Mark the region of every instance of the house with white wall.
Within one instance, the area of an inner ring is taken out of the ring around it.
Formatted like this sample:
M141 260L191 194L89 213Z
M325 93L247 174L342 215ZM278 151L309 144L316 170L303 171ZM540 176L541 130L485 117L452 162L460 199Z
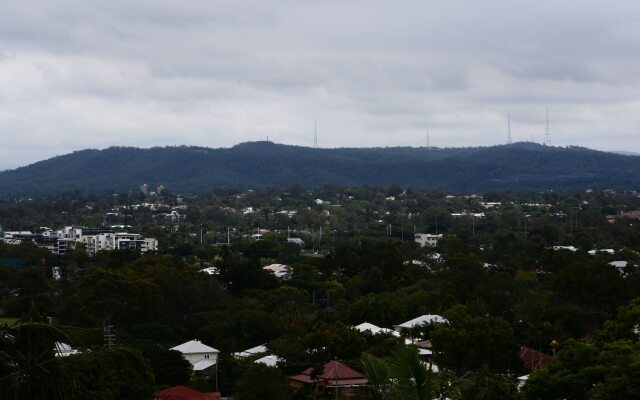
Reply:
M209 363L217 364L218 356L220 352L216 349L206 345L198 340L192 340L169 349L172 350L179 351L187 361L188 361L194 366L200 362L205 361Z

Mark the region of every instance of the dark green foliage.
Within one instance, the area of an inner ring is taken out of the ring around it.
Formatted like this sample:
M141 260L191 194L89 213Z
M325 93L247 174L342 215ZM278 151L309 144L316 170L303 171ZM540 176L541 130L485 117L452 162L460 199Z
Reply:
M56 194L78 190L91 193L137 190L141 183L163 184L175 192L202 192L213 187L230 186L258 187L297 184L316 187L326 184L351 185L397 185L419 187L438 187L460 191L493 190L497 189L526 190L570 189L590 187L616 187L635 188L640 186L640 180L634 172L640 168L640 158L573 147L569 148L550 147L527 143L481 148L459 148L426 150L422 148L317 149L273 144L269 142L243 143L229 149L214 149L190 147L174 147L143 149L115 147L104 150L83 150L13 170L0 173L0 192L6 196Z
M512 376L496 374L485 368L479 371L466 373L455 384L460 394L460 398L467 400L516 400L521 398Z
M181 353L173 350L167 350L166 348L158 346L147 345L140 347L143 356L152 369L155 379L156 386L167 387L188 384L191 377L191 365L188 361L184 359Z
M549 353L558 350L558 365L532 375L532 398L554 398L556 391L566 398L633 398L638 334L640 283L639 255L640 223L608 214L613 210L640 210L640 198L633 192L538 193L490 192L485 198L504 202L499 208L487 208L475 196L449 196L443 192L396 187L384 188L367 187L347 188L331 186L311 191L298 187L249 191L218 190L178 200L174 195L142 197L134 193L100 197L61 196L45 200L0 201L0 224L13 230L101 223L106 212L117 210L118 216L107 216L107 224L133 224L131 229L160 238L160 254L139 256L131 252L104 252L90 258L80 249L58 258L28 242L17 246L0 243L0 257L24 259L23 267L0 266L0 316L83 326L87 334L76 344L88 358L95 353L99 370L90 370L95 360L78 362L77 368L98 379L85 380L74 373L78 390L98 391L95 385L120 379L110 367L116 357L146 373L136 381L158 387L187 382L189 367L179 355L166 349L195 338L221 351L217 377L194 377L188 384L203 390L218 389L230 397L255 359L235 359L232 353L266 343L270 353L286 359L277 369L289 376L336 359L355 367L363 351L390 363L404 337L358 333L350 327L366 321L387 328L425 313L446 316L448 324L417 327L406 335L433 341L433 361L441 371L430 376L430 398L515 399L514 377L526 374L515 354L522 345ZM142 352L142 360L130 355L103 356L103 324L107 319L116 326L116 343ZM412 240L413 232L436 232L446 234L436 248L420 247ZM286 263L293 268L292 280L279 280L261 267L271 263ZM397 367L422 379L414 359ZM617 254L588 255L589 248L614 248ZM129 208L130 202L154 202L159 209ZM606 264L617 259L630 262L623 272ZM62 280L51 280L51 265L63 267ZM290 236L304 239L305 246L285 242L288 229ZM578 252L552 249L556 245L576 245ZM216 266L221 274L209 275L198 270ZM180 220L165 214L179 204ZM595 382L593 391L579 393L585 382ZM256 241L248 237L263 228L264 240ZM459 212L483 212L485 217L472 218ZM321 397L302 390L295 398ZM228 231L231 245L214 245L226 241ZM60 394L67 387L61 377ZM44 254L48 268L41 268Z
M434 325L431 336L436 357L436 364L457 371L468 369L479 369L485 367L495 370L506 371L520 368L519 361L516 357L518 349L513 330L507 321L499 317L479 317L470 315L464 306L457 306L444 314L450 323Z
M124 347L111 347L66 357L63 361L63 366L74 385L74 389L70 398L74 400L146 400L150 398L154 388L154 377L153 370L138 351Z
M55 357L54 351L56 342L73 343L67 330L49 325L38 323L20 323L10 326L4 324L0 325L0 400L15 400L29 399L38 400L58 400L66 399L72 383L67 370L59 358Z
M235 398L238 400L285 400L292 398L287 377L276 368L266 366L262 364L254 364L246 370L244 374L236 382Z
M553 399L564 398L573 400L592 399L604 400L625 399L640 399L640 347L637 342L623 341L618 341L600 346L586 342L574 341L567 341L559 353L556 360L547 367L532 374L524 388L524 394L526 399Z

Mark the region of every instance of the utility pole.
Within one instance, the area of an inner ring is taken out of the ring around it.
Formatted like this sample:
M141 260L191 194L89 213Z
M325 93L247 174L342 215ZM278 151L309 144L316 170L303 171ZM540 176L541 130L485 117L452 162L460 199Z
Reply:
M472 237L475 237L475 216L473 212L471 213L472 219Z

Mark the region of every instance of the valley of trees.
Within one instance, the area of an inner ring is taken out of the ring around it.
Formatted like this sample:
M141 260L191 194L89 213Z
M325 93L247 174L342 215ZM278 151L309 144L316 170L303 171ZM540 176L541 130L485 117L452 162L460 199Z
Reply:
M627 212L640 210L640 198L636 192L590 191L575 193L484 192L483 197L397 187L324 187L311 191L294 186L246 191L223 189L188 197L165 192L155 197L126 192L103 196L68 195L0 202L0 224L5 231L36 230L65 226L119 226L160 240L159 253L140 256L126 251L101 252L91 259L81 246L59 258L29 242L13 245L0 243L0 399L150 399L155 391L178 384L242 399L335 399L335 392L291 391L287 377L336 359L365 374L370 383L354 395L362 399L640 399L640 222ZM400 337L357 333L352 327L365 321L388 328L423 314L439 314L449 322L414 328L411 337L432 340L431 365ZM167 349L195 338L221 351L217 377L195 377L181 354ZM521 389L516 378L530 373L517 354L523 345L553 356L549 364L532 372ZM283 360L274 368L234 358L232 354L262 344ZM444 234L436 247L421 247L412 239L415 232ZM280 280L261 267L275 263L287 264L293 269L290 280ZM69 343L81 353L62 358L54 356L54 342ZM116 346L104 347L103 327L106 322L116 327ZM52 267L62 268L62 279L52 280ZM614 249L614 253L588 254L591 249ZM611 261L627 261L626 269L612 267ZM303 246L287 241L288 236L303 239ZM199 272L213 266L219 274ZM553 246L575 246L574 251ZM250 238L259 231L261 240Z

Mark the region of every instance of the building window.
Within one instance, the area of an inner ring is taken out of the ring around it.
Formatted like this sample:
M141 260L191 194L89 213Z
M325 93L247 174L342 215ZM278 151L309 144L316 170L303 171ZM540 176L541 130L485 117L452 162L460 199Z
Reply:
M205 359L209 359L209 354L206 354L205 357Z

